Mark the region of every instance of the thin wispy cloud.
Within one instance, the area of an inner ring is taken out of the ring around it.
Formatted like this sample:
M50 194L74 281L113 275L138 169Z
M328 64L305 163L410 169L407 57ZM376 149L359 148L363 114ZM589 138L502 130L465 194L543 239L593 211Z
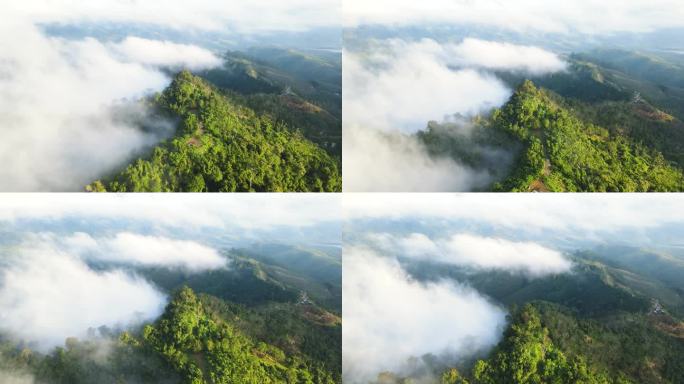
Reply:
M525 33L555 33L562 34L579 33L591 35L604 35L620 32L648 32L665 28L684 28L684 8L678 0L639 0L629 1L611 0L607 1L589 0L579 0L563 3L540 0L518 0L510 1L488 0L430 0L418 2L407 0L382 0L370 2L361 0L350 0L345 2L344 15L345 26L351 28L363 25L382 25L391 27L417 25L426 26L438 24L447 25L481 26Z

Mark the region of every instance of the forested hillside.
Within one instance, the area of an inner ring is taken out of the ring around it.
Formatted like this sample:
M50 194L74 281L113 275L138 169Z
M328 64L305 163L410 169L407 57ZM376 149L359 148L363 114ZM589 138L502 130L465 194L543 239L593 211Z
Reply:
M322 149L281 123L276 122L270 117L258 114L223 94L206 82L188 72L180 72L172 83L155 101L158 108L181 121L175 136L152 149L150 156L136 160L119 173L95 182L86 188L91 191L136 192L171 191L206 191L219 192L242 191L339 191L341 187L341 177L338 161Z
M490 189L497 191L558 191L635 192L684 190L684 110L682 104L684 92L680 82L684 77L684 68L681 64L658 56L624 51L594 51L568 56L568 70L528 79L519 74L506 72L496 73L516 90L506 104L489 114L461 123L431 124L417 135L433 156L449 156L478 171L487 171L495 180ZM499 156L503 152L510 156Z
M575 266L572 273L538 279L506 273L477 272L455 269L445 272L443 266L413 266L413 273L423 279L453 278L463 281L510 308L509 324L500 343L485 359L443 371L442 383L611 383L681 383L684 379L684 320L684 296L681 289L681 282L667 278L671 271L681 271L682 260L676 256L662 255L650 269L643 270L642 259L653 260L652 251L621 247L579 252L574 255ZM617 251L628 256L617 260ZM391 382L401 382L401 378Z
M243 250L230 255L231 265L228 269L191 274L160 268L138 269L139 274L152 281L171 296L162 315L154 322L126 330L114 330L103 327L91 330L91 337L85 340L67 339L64 346L44 354L23 343L0 336L0 373L20 377L29 377L39 384L142 383L215 384L222 383L296 383L327 384L341 383L341 298L338 294L341 289L341 266L337 264L337 273L314 277L299 269L292 270L239 255ZM315 261L324 257L312 250L300 249L295 253L291 252L283 259L294 261L316 254L309 262L311 270L327 269L327 261ZM272 244L267 248L274 252L287 253L290 247ZM261 254L258 248L250 252L255 256ZM330 293L322 292L320 287L330 288Z

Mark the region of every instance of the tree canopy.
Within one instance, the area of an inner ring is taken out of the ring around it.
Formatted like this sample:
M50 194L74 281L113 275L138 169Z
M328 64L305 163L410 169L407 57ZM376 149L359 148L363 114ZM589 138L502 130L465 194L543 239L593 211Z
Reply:
M182 191L195 192L270 191L341 191L341 177L338 162L325 151L303 137L300 133L289 130L285 125L273 122L270 117L257 115L253 110L235 103L203 80L184 70L176 76L172 83L155 101L159 108L180 121L176 136L154 147L149 156L134 161L119 173L102 181L97 181L86 187L90 191L136 192Z

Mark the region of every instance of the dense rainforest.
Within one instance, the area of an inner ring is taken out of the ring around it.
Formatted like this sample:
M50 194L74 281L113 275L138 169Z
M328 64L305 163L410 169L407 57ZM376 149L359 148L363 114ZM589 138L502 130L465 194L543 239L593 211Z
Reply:
M475 118L465 135L447 124L432 123L418 135L431 154L438 156L450 156L476 169L489 171L497 181L490 188L496 191L606 191L613 192L684 191L684 126L681 102L684 92L676 79L684 77L684 68L662 60L658 61L649 56L623 52L609 54L603 51L571 56L569 71L530 80L514 74L500 74L509 84L517 86L509 102L488 115ZM649 68L655 72L668 70L675 80L668 83L662 78L655 78L644 68ZM492 161L492 150L505 151L510 154L511 161Z
M595 250L578 252L573 255L574 267L572 273L535 279L505 272L476 272L436 265L412 265L412 274L426 280L453 278L463 281L509 308L508 324L498 345L484 357L476 361L460 363L452 367L435 366L434 382L445 384L465 383L476 384L578 383L623 384L630 383L671 384L684 382L684 283L679 277L684 271L684 259L681 254L624 247L603 247ZM418 383L417 379L384 373L377 383Z
M30 377L36 384L121 383L167 383L190 384L245 383L296 383L329 384L341 383L341 267L339 254L272 244L263 247L273 252L264 256L260 247L231 251L231 268L190 275L182 272L156 268L147 268L137 271L170 294L170 299L162 315L153 322L125 330L114 330L103 327L91 330L92 337L83 340L68 338L63 346L46 353L33 350L31 346L0 336L0 371L18 377ZM285 254L283 263L306 260L305 264L292 270L266 260Z
M263 191L341 191L341 88L341 79L333 77L338 67L326 60L292 51L255 49L253 54L264 58L256 59L241 53L232 52L225 55L223 67L194 74L184 71L176 75L170 87L148 103L164 117L178 122L175 135L149 150L149 154L133 161L122 170L86 186L87 191L138 192L177 191L200 192ZM310 62L308 76L295 70ZM322 69L314 71L311 66Z

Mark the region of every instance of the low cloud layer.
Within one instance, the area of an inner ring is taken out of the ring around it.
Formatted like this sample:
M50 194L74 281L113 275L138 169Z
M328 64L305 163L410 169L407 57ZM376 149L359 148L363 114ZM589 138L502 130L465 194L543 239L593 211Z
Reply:
M458 113L466 115L475 114L501 104L510 97L510 90L494 76L469 68L456 69L449 66L456 59L451 55L458 47L442 45L432 40L426 39L418 42L408 42L401 40L391 40L380 43L380 46L371 48L373 54L345 51L343 73L345 87L344 100L345 127L359 127L389 131L415 132L425 128L428 121L442 119L446 116Z
M465 233L458 233L447 237L434 240L421 233L414 233L404 237L396 237L389 235L380 235L370 236L369 240L376 245L389 251L393 251L404 256L421 260L434 261L484 271L504 271L523 274L533 277L537 277L569 272L573 264L557 251L533 242L523 241L511 241L503 238L489 237Z
M576 0L570 3L551 2L544 0L520 0L510 1L488 0L429 0L418 2L407 0L380 0L371 2L362 0L349 0L345 2L344 15L345 27L354 27L365 24L374 25L399 26L418 25L425 27L436 24L472 25L489 27L512 31L568 34L575 32L593 35L606 35L618 32L648 32L663 28L684 28L684 8L679 0L634 0L630 1L610 0L605 1L591 0Z
M149 236L126 232L110 237L96 239L85 233L77 233L65 239L63 243L67 250L80 256L86 260L90 259L119 264L149 267L162 267L172 269L181 269L191 272L197 272L225 268L228 261L214 249L193 241L172 239L160 236Z
M426 128L428 121L435 120L446 121L456 114L468 117L483 113L503 104L513 92L490 71L499 70L535 74L547 73L564 70L565 64L557 56L540 48L469 39L457 44L442 44L430 39L411 42L394 39L380 42L369 42L370 46L360 52L345 51L343 73L344 84L343 177L345 191L460 191L484 188L491 184L493 176L487 172L472 169L450 158L430 155L424 146L413 134ZM467 125L453 125L452 134L467 138L470 132Z
M450 363L475 356L497 344L505 323L505 312L473 290L453 282L421 283L409 276L396 261L381 256L365 248L347 248L344 253L343 290L344 323L343 336L343 381L352 384L368 382L385 370L405 374L412 373L407 360L429 354L448 359Z
M398 191L433 192L467 190L474 188L483 188L491 183L493 177L487 172L473 170L448 157L438 157L430 156L425 146L413 137L402 133L388 133L359 126L346 126L343 135L344 154L343 161L344 191Z
M44 244L27 244L16 251L4 250L0 267L0 307L4 309L0 315L0 332L8 334L17 340L27 342L44 352L56 346L63 345L67 337L86 337L89 329L104 326L112 328L124 327L152 320L159 316L166 301L165 296L149 283L136 276L118 269L102 271L92 269L78 258Z
M141 222L151 228L164 227L187 230L213 229L220 228L224 234L239 232L244 237L246 232L301 228L308 239L314 235L309 228L332 223L339 223L341 218L341 195L335 194L181 194L19 194L5 194L0 201L0 222L12 222L36 220L47 220L56 221L74 219L87 222L90 220L99 221L103 219L121 221L132 220Z
M222 60L213 53L205 49L193 45L179 44L168 41L151 40L137 37L130 36L119 43L110 46L117 53L127 62L160 67L167 67L186 68L192 70L199 70L222 66Z
M566 63L553 53L534 46L523 46L502 42L488 41L470 38L465 38L461 44L447 46L446 50L450 56L455 58L454 62L461 65L504 71L522 72L533 75L542 75L566 70Z
M135 38L130 38L118 43L103 43L95 39L69 40L47 37L30 20L18 18L11 12L3 13L0 20L0 97L0 161L3 165L0 175L0 191L77 191L129 160L131 156L172 133L173 126L163 119L150 117L147 108L136 100L155 91L161 91L171 80L158 69L166 66L198 68L219 65L219 60L209 52L196 47ZM183 54L193 54L182 59Z

